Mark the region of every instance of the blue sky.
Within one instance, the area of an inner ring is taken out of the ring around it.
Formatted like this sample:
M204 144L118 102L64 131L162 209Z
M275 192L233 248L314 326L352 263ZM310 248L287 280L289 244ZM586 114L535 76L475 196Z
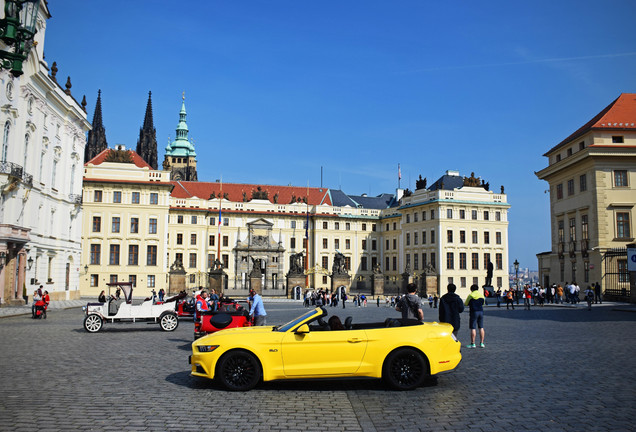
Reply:
M483 177L495 191L503 184L511 207L509 218L510 262L518 259L522 267L537 268L535 254L550 248L548 185L533 174L547 164L543 154L591 118L623 92L636 92L636 4L633 0L512 2L508 1L231 1L51 0L44 55L49 63L57 61L59 83L71 75L73 96L86 96L91 121L98 89L102 90L103 117L109 145L124 144L134 149L143 120L148 92L152 91L160 161L170 136L174 140L182 92L186 93L189 129L197 150L199 180L232 182L320 186L322 166L323 185L353 194L393 192L397 186L397 164L402 166L402 187L413 187L420 174L432 183L448 169Z

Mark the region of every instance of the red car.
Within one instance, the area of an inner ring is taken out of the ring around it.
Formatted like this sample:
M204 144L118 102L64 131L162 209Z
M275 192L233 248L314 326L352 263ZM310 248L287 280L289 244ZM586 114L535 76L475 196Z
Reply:
M214 332L228 328L241 327L247 327L252 325L249 316L249 311L237 302L228 298L221 301L216 311L209 310L202 313L195 322L194 327L194 339L201 337Z

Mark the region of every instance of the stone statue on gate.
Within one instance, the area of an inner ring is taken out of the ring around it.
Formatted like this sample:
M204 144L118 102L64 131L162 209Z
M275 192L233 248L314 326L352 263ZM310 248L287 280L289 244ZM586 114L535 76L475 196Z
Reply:
M250 273L250 277L260 277L262 274L262 259L258 258L251 258L252 262L252 269Z
M304 272L303 264L302 260L303 256L303 252L298 252L300 253L292 254L290 256L290 267L289 274L292 275L296 275L303 274Z
M332 267L332 274L335 274L348 275L348 272L346 266L346 262L345 257L341 252L337 251L334 257L334 261Z

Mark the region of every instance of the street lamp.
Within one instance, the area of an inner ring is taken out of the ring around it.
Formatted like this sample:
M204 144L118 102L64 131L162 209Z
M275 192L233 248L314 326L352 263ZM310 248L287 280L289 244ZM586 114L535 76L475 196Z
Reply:
M515 282L516 290L518 290L518 286L519 286L518 282L518 278L519 262L515 259L514 263L513 263L515 270Z
M84 274L87 274L89 269L88 265L85 265L84 268Z
M29 257L27 261L27 269L30 270L32 269L33 263L34 261L32 257Z
M27 58L29 52L34 44L34 36L36 32L36 21L39 9L40 0L5 0L5 18L0 21L0 37L6 45L7 50L0 50L0 67L10 70L13 75L17 77L23 74L22 65ZM13 52L10 51L11 47L13 47Z

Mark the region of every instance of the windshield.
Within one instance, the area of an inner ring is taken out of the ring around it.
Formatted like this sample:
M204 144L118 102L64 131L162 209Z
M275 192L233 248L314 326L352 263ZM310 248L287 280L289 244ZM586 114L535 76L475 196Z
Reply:
M314 309L287 323L281 326L275 328L275 330L281 332L285 332L297 325L299 323L305 320L310 317L315 316L319 316L317 315L316 314L316 310Z

